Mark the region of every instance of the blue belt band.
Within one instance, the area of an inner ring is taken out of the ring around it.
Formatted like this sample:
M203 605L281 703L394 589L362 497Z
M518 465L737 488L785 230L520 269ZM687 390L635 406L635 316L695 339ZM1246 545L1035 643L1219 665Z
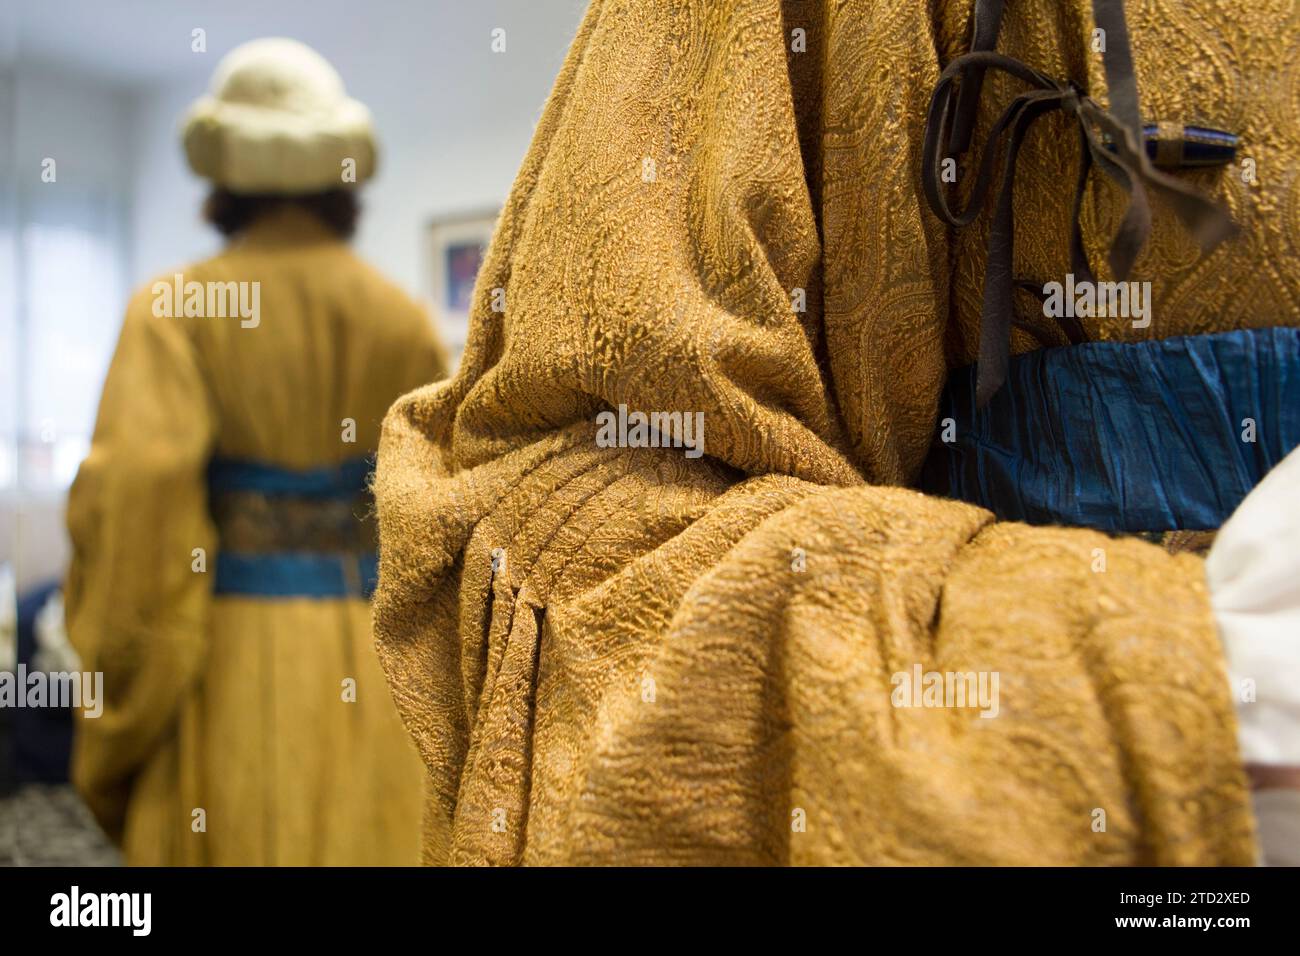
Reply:
M370 459L365 457L348 460L338 465L302 470L294 470L254 461L216 457L210 462L208 472L209 490L214 493L233 491L258 493L268 495L288 495L312 498L349 498L366 491L366 483L373 467Z
M269 598L303 597L323 599L372 596L378 579L378 558L376 553L359 554L275 553L264 554L232 553L222 551L217 555L215 594Z
M330 598L369 597L377 584L378 562L367 512L367 484L372 466L370 459L358 458L334 466L296 470L253 461L214 457L208 468L209 500L220 541L215 567L214 594L273 598Z
M1096 342L1024 353L1011 361L1005 386L982 411L975 411L975 367L954 371L941 400L938 435L921 477L924 490L982 505L1004 520L1089 527L1114 533L1218 529L1267 471L1300 444L1300 328L1243 330L1135 343Z

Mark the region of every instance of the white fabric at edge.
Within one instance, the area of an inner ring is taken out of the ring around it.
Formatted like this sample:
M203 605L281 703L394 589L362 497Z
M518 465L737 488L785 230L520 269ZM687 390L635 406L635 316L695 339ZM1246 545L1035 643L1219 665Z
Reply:
M1239 740L1244 763L1300 766L1300 449L1294 450L1262 479L1219 532L1205 563L1214 611L1226 652L1239 721ZM1255 701L1243 700L1244 681L1253 681Z

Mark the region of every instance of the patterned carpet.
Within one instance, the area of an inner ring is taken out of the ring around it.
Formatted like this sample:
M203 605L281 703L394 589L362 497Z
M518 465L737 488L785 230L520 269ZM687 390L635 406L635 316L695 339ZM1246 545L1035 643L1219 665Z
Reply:
M0 866L116 866L122 864L117 851L107 840L89 812L70 785L27 784L8 796L0 797Z

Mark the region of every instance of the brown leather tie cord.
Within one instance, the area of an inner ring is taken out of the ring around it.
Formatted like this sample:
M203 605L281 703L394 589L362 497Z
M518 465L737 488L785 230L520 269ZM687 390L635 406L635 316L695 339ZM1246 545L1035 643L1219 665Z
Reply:
M1205 252L1236 231L1226 211L1187 184L1155 168L1144 147L1135 78L1122 0L1092 0L1094 20L1105 36L1104 66L1111 108L1106 111L1073 82L1054 79L1019 60L993 51L1003 12L1003 0L976 0L970 52L954 59L941 73L928 110L923 147L923 187L932 210L950 226L966 226L980 214L1004 133L1008 133L995 212L988 241L977 372L976 405L981 409L1005 381L1010 354L1010 332L1013 321L1013 193L1015 164L1021 144L1033 121L1045 113L1060 109L1078 118L1081 157L1073 204L1070 249L1071 268L1079 281L1096 282L1084 247L1079 219L1088 176L1094 162L1128 193L1127 209L1109 249L1108 262L1116 280L1125 282L1152 226L1147 188L1162 194ZM995 122L982 152L967 207L958 211L949 206L942 181L940 142L946 130L950 155L961 155L970 145L985 70L996 69L1021 79L1032 88L1018 95ZM1087 340L1077 320L1064 318L1058 320L1072 344ZM1106 149L1103 134L1112 142L1114 151ZM954 81L960 76L954 110Z

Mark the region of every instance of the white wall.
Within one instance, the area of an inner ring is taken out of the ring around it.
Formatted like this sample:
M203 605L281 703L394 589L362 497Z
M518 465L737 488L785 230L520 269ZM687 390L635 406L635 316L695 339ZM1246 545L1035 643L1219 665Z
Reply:
M194 97L194 84L186 80L136 91L131 122L133 156L129 172L131 179L131 224L129 249L130 283L132 289L185 263L210 256L220 249L221 237L201 220L200 209L207 187L188 171L178 139L178 116Z

